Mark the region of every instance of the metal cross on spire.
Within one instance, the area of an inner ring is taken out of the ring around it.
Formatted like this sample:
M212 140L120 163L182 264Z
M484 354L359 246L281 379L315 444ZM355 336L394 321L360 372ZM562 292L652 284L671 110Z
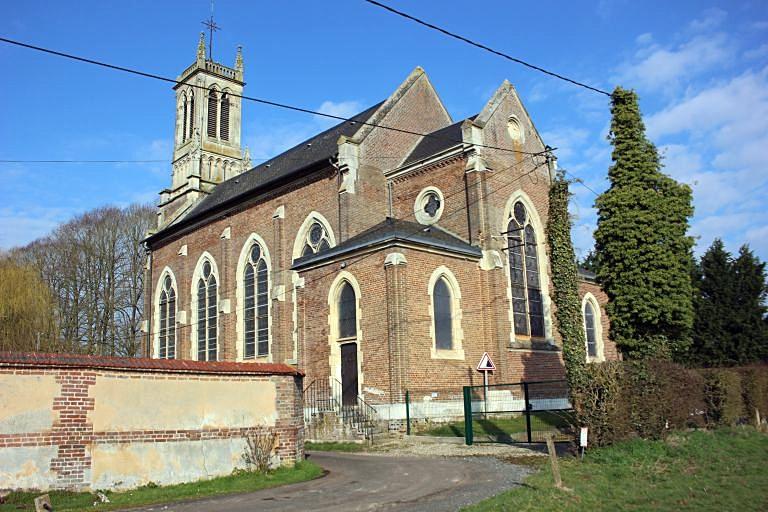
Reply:
M214 32L222 28L216 24L214 20L213 14L214 8L214 4L213 0L211 0L211 13L210 18L202 22L201 23L208 28L209 32L209 60L213 60L212 56L213 42L212 44Z

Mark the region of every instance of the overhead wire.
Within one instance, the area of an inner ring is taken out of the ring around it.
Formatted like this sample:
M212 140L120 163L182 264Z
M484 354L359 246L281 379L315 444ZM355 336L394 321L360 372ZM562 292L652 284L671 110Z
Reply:
M487 198L493 194L503 190L535 172L547 163L546 159L545 161L535 165L528 171L513 179L508 183L488 192L475 200L467 203L467 207ZM530 155L521 161L497 171L497 175L487 178L489 182L502 176L504 172L524 165L527 159L533 161L536 155ZM345 268L349 269L353 265L362 261L378 253L374 252L369 252L346 262ZM336 267L331 270L305 282L304 287L312 283L326 278L339 272ZM420 226L419 228L412 230L409 234L401 239L405 241L422 232L430 226ZM198 320L182 326L177 326L177 330L197 327L202 320ZM442 219L447 219L454 215L466 212L463 208L458 208L448 214L443 216ZM456 195L466 193L464 188L459 187L455 193L444 196L444 201ZM277 296L270 295L270 299L274 299L278 297L284 297L290 290L286 290ZM231 286L223 292L230 295L237 290ZM234 309L234 312L241 313L245 310L245 306ZM416 212L411 212L407 218L415 216Z
M461 144L507 152L523 154L532 154L528 152L478 143L468 143L462 140L453 139L430 133L422 133L414 131L356 119L327 113L265 99L233 93L228 93L233 97L282 109L319 116L360 125L384 129L418 136L444 140L456 144ZM184 82L156 74L75 55L3 37L0 37L1 42L69 59L127 73L170 83L208 91L205 86Z
M421 25L468 44L506 59L534 70L592 91L610 97L611 93L546 69L512 56L466 37L443 28L375 0L362 0L368 3L374 5L401 17L408 19Z

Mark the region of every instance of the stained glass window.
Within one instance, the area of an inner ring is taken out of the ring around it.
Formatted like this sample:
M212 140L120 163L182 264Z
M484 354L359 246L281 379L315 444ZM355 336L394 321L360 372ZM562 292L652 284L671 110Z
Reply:
M452 298L449 287L444 278L439 278L435 284L433 291L433 298L435 338L436 349L445 350L449 350L453 349L453 323Z
M530 217L523 203L518 201L514 204L511 217L507 226L507 243L510 274L510 280L515 334L540 338L544 336L543 295L542 295L537 246L536 233L530 222Z
M250 251L244 274L244 319L245 324L244 357L248 358L266 356L269 352L269 309L268 270L262 249L258 244L254 243Z
M167 274L163 280L163 285L160 296L159 307L159 337L158 358L174 359L176 350L176 294L172 284L172 279Z
M585 327L587 343L587 352L589 357L597 357L597 344L595 324L595 313L591 301L586 301L584 313Z
M218 311L217 302L217 281L215 276L212 272L212 268L210 262L204 261L202 275L198 281L197 288L197 332L198 360L205 361L213 361L217 360L217 315Z
M339 328L339 338L352 338L357 336L356 299L355 293L351 285L345 281L342 286L339 296L338 308Z

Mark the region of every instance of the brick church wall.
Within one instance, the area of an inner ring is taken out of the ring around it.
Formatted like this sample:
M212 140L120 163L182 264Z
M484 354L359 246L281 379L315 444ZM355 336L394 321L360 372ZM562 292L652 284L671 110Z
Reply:
M302 374L287 365L268 364L210 363L47 354L0 353L0 460L0 489L106 489L132 488L152 482L165 485L192 481L230 474L235 468L242 467L246 436L269 432L277 434L272 462L277 465L292 465L303 459L303 437Z

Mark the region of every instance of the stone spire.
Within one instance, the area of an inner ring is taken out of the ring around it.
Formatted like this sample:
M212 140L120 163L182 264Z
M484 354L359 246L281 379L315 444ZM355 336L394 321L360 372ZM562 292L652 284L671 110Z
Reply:
M199 64L204 64L205 60L205 54L206 50L205 45L205 36L204 32L201 32L200 35L197 51L197 60Z

